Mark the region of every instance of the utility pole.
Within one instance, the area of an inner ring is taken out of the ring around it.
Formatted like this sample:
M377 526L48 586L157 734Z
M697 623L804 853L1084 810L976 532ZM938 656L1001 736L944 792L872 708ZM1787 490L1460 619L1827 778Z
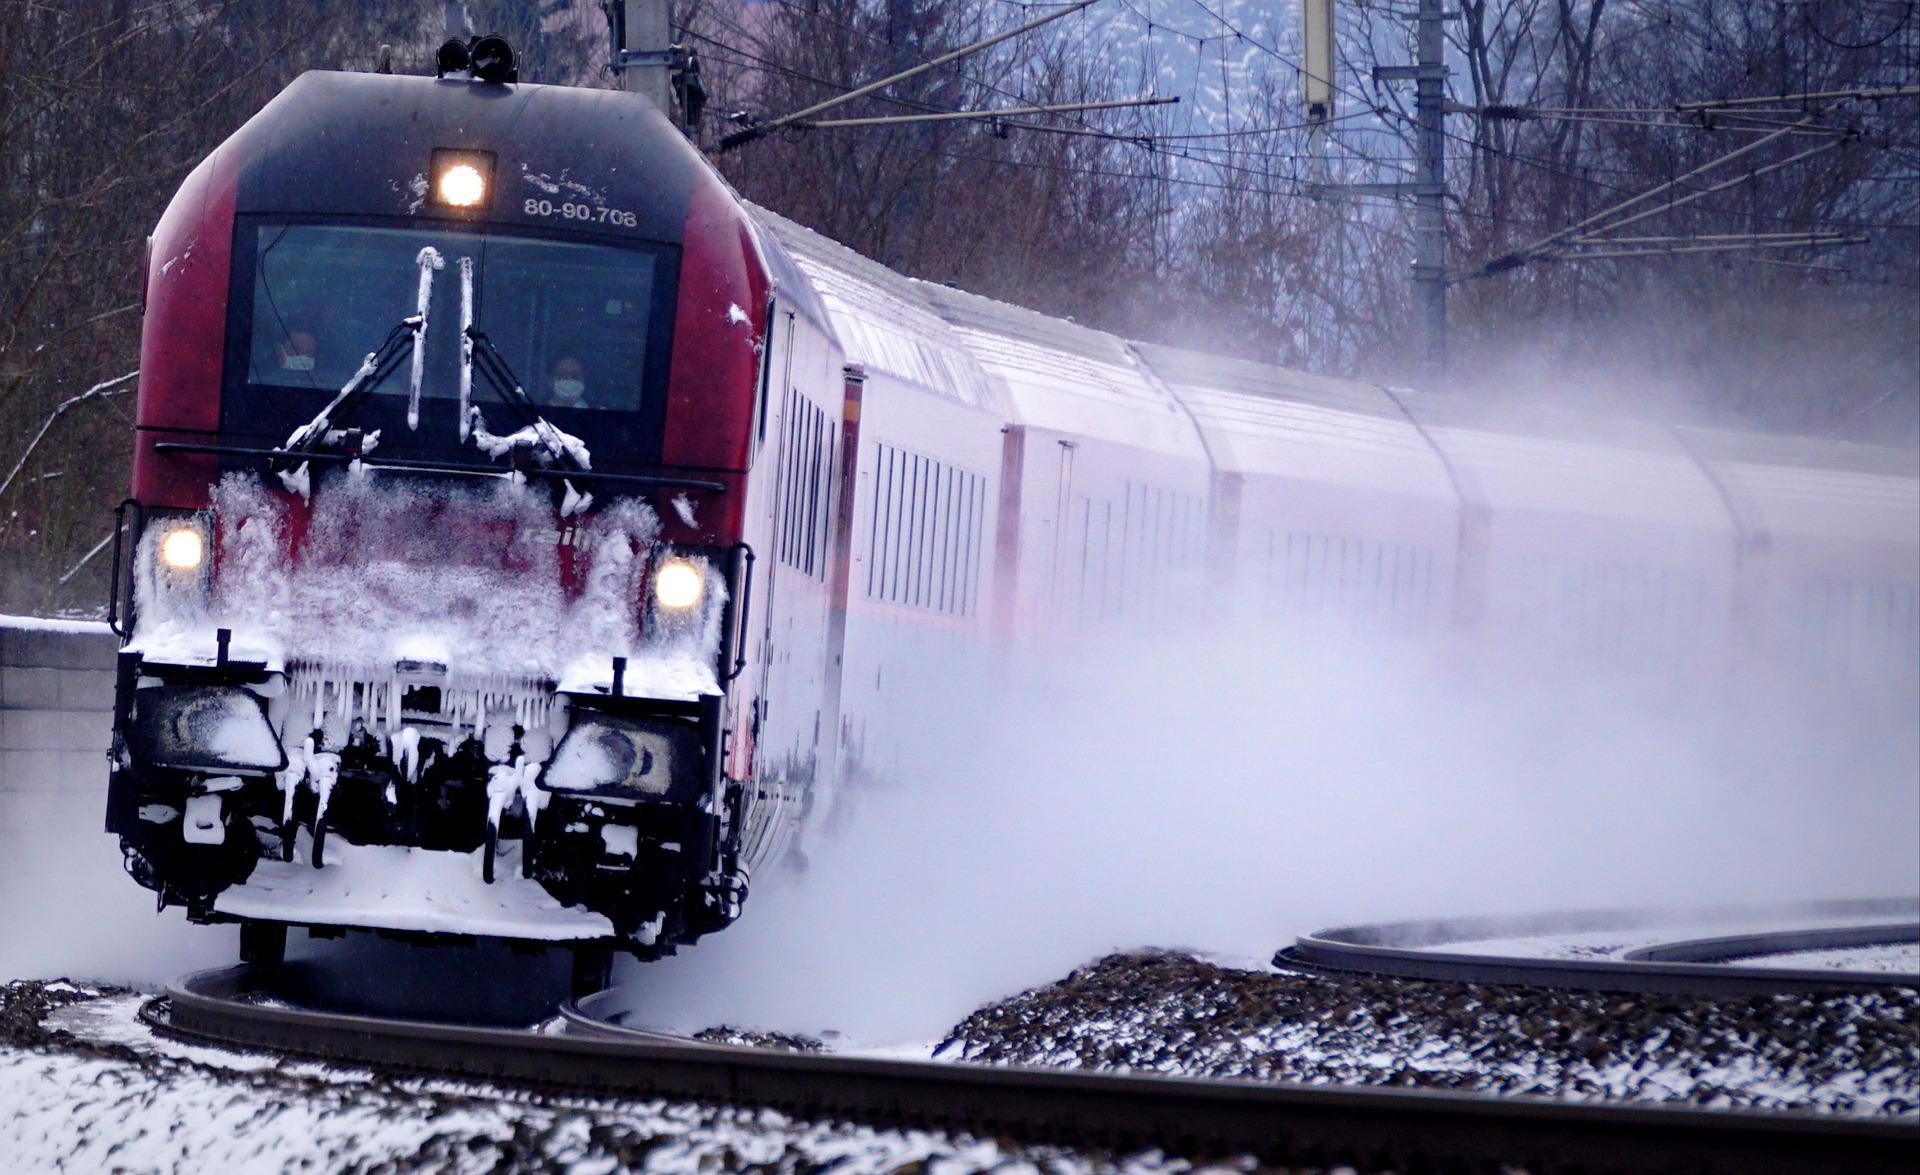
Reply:
M1326 161L1328 130L1334 112L1335 29L1336 19L1335 0L1302 0L1300 7L1302 24L1303 66L1301 70L1302 104L1309 130L1309 156L1312 162L1314 183L1324 185L1327 181Z
M1415 252L1412 274L1419 343L1418 364L1421 386L1430 391L1444 388L1447 374L1446 309L1446 189L1444 124L1447 73L1443 22L1459 14L1444 11L1444 0L1419 0L1416 14L1415 65L1375 66L1373 76L1376 81L1415 81L1415 172L1411 182L1319 184L1323 190L1415 198ZM1327 73L1332 73L1331 14L1324 32ZM1309 121L1324 117L1317 111L1310 86L1307 105ZM1310 42L1308 61L1315 61Z
M620 76L623 90L645 94L671 120L674 116L670 93L676 55L673 50L669 12L669 0L603 0L611 42L610 65Z
M1444 58L1443 0L1421 0L1417 15L1416 60L1417 182L1415 257L1413 272L1417 309L1421 324L1421 374L1427 390L1441 390L1447 379L1446 258L1444 114L1447 71Z

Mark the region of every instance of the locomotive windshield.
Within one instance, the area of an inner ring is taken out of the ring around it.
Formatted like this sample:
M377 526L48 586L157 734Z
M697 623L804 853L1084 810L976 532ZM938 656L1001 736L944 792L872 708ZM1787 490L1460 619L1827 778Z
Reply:
M224 430L272 437L302 422L354 375L361 362L417 304L422 249L432 248L445 263L434 278L422 386L422 424L413 436L400 436L392 426L411 385L405 368L378 386L358 427L383 430L383 444L445 453L457 440L463 257L472 260L473 323L498 347L532 401L559 423L609 435L622 458L649 460L658 443L649 424L660 416L674 284L671 250L563 239L354 224L269 222L242 227L235 272L252 274L235 288L249 293L235 310ZM476 389L476 402L492 416L489 398Z

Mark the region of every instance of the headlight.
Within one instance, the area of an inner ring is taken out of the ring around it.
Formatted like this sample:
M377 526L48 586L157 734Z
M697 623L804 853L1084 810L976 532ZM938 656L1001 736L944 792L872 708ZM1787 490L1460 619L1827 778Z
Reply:
M159 686L136 690L128 730L134 760L144 765L176 769L263 772L278 771L286 766L286 757L268 719L261 698L243 689L225 686Z
M457 163L443 170L438 179L438 191L440 202L455 207L467 208L477 205L483 200L485 193L485 180L477 168L467 163Z
M675 557L666 560L655 573L654 584L656 599L661 606L672 611L685 611L700 603L704 590L705 576L702 568L689 559Z
M685 796L699 789L701 755L697 726L671 720L637 720L596 713L582 716L567 733L539 777L538 784L550 790L603 799L642 799L661 800Z
M496 159L492 152L478 150L447 148L434 148L429 163L432 202L438 205L470 212L486 210L489 206L491 181L494 174Z
M204 559L205 545L203 537L198 528L191 526L180 526L166 533L161 541L160 552L161 561L169 568L181 572L191 571L199 568Z

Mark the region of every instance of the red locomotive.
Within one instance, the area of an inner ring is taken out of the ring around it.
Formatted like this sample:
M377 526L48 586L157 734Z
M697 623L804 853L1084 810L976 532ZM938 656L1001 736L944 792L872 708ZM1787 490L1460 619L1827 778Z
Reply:
M768 503L796 492L798 449L767 442L798 404L770 401L769 374L825 361L821 314L807 286L763 248L741 207L687 142L644 101L622 93L455 78L312 72L300 78L194 170L150 238L127 580L108 829L121 835L129 872L195 919L244 919L247 955L272 957L291 923L614 943L656 953L725 925L738 914L752 864L774 850L820 762L813 714L774 712L762 699L819 692L827 601L820 577L774 571L779 541L824 562L825 501L808 535L775 534ZM821 445L838 402L813 404L806 444ZM782 633L782 658L744 635L750 622Z

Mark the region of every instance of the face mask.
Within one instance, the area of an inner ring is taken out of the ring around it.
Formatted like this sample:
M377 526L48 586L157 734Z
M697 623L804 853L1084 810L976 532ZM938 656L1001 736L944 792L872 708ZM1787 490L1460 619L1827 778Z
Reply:
M555 379L553 383L553 392L557 398L578 400L583 396L585 384L583 380L573 379Z
M300 372L310 372L314 369L315 361L313 356L298 354L290 354L282 357L281 366L284 370Z

